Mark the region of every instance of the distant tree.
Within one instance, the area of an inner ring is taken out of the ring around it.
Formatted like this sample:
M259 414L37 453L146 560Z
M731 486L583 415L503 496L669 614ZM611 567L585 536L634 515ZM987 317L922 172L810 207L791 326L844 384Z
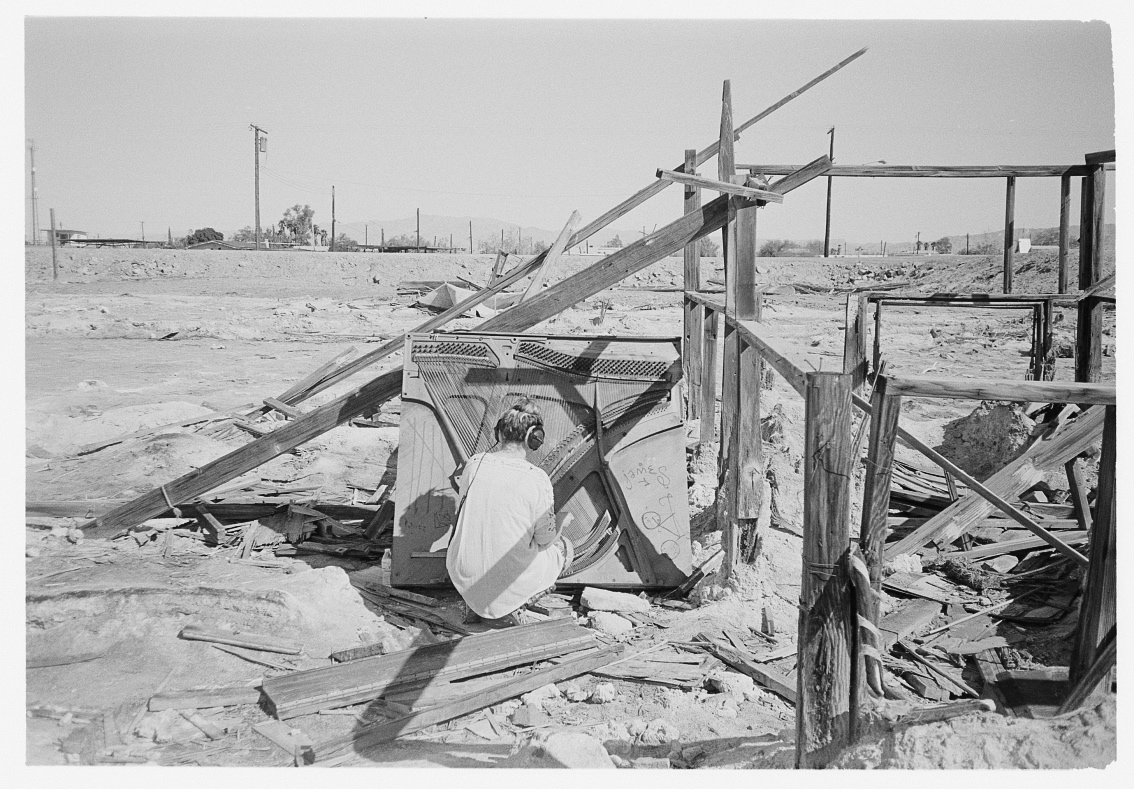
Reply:
M296 204L284 212L280 225L281 231L285 232L295 241L306 244L310 239L313 223L314 210L308 205L302 205Z
M700 248L702 256L711 257L715 257L719 255L720 247L716 241L708 237L703 237L700 241Z
M348 236L344 233L339 233L335 240L335 245L336 251L345 250L358 246L358 242Z
M534 242L532 249L533 254L537 255L548 249L549 245L543 241L538 240Z
M623 247L623 243L618 235L617 235L607 242L606 246L611 247L619 248Z
M939 254L949 254L952 250L952 245L951 240L947 237L943 237L932 243L933 247Z
M206 227L192 232L187 238L187 244L194 244L209 241L224 241L224 235L210 227Z
M771 257L782 256L786 250L790 247L790 241L782 239L773 239L764 243L759 250L759 257Z
M802 248L808 256L821 256L823 251L822 242L821 240L816 239L805 242Z
M246 226L233 234L232 239L235 242L255 242L255 233L252 227Z

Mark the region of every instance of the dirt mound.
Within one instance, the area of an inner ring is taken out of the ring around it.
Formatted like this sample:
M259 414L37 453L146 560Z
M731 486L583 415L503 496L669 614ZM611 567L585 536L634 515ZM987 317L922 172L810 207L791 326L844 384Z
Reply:
M30 413L26 425L26 443L29 448L37 446L54 455L70 455L88 444L126 435L143 429L167 425L192 417L211 413L209 408L183 401L165 402L114 408L92 415L66 416L58 414Z
M1104 768L1117 759L1116 700L1112 697L1094 707L1050 720L1009 718L993 713L967 715L944 722L915 726L899 726L881 735L869 736L842 754L832 766L843 768L892 769L994 769L1017 768L1041 769Z
M937 449L946 457L981 481L990 477L1020 455L1029 445L1035 422L1025 414L1019 404L983 401L968 415L945 425L943 442Z

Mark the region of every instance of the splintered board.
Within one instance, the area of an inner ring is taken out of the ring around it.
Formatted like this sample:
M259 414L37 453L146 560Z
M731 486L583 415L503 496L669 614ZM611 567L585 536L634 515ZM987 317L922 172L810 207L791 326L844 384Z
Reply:
M581 650L597 644L592 631L582 628L566 618L504 629L332 666L296 672L264 680L262 690L270 711L282 720L320 710L360 703L375 699L393 689L434 679L449 681L505 669Z

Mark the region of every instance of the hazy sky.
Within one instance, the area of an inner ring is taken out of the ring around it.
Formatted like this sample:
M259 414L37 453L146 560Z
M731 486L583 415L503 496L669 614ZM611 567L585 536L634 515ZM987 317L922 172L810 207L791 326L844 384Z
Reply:
M335 184L340 226L361 241L361 221L425 214L488 217L555 230L578 208L585 223L681 161L685 147L705 147L718 137L722 80L730 79L737 125L865 45L867 54L746 132L735 148L738 163L804 163L827 151L827 128L835 126L838 164L1074 164L1090 151L1116 147L1111 28L1103 22L868 21L653 21L51 18L29 17L25 24L25 136L35 139L41 227L51 206L64 225L107 236L138 237L142 220L149 238L210 225L226 233L254 222L252 122L269 131L260 184L262 224L274 223L292 203L311 203L318 224L330 227L330 185ZM1004 223L1004 180L835 180L833 237L899 240L996 229ZM826 184L822 178L762 211L758 233L765 237L821 238ZM1058 179L1019 179L1016 226L1053 226L1058 220ZM621 228L662 225L681 214L681 189L674 186L616 224ZM700 171L716 177L715 158Z

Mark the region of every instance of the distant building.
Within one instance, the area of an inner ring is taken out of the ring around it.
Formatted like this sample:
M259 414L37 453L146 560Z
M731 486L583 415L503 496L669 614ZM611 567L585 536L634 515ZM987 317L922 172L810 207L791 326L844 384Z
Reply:
M60 245L74 245L81 246L81 244L76 244L75 242L86 240L88 237L86 231L60 228L55 231L56 243ZM49 233L50 229L41 232Z

